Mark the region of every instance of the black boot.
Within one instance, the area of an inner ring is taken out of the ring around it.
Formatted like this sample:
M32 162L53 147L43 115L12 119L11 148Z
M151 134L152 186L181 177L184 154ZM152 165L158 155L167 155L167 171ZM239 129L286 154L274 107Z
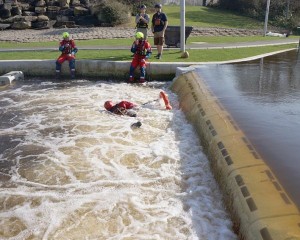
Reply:
M55 77L58 81L59 80L61 79L61 72L56 72Z
M71 79L75 79L75 71L71 71Z

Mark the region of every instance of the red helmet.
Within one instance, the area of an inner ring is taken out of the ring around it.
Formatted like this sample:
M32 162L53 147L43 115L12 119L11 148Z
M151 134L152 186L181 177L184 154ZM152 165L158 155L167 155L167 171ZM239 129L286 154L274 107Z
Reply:
M112 101L106 101L104 104L104 106L106 110L110 110L113 106L114 105Z

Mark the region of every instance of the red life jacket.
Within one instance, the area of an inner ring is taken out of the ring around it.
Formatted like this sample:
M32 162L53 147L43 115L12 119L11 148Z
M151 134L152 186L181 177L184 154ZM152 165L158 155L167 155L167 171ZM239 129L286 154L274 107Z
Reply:
M62 54L71 54L72 50L76 48L75 43L73 39L67 41L66 40L62 40L60 43L60 45L61 47L67 45L65 44L69 44L69 46L64 48L62 52Z

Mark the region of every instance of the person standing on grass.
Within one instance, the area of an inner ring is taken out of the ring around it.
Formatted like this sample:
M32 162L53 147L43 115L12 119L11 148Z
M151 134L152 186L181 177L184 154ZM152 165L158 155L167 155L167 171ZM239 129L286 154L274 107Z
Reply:
M155 7L156 13L153 15L152 19L152 23L151 28L154 35L154 44L155 46L156 44L158 53L156 57L157 59L161 59L162 54L163 50L164 38L166 27L167 29L168 22L166 14L162 12L162 5L160 4L156 4Z
M146 13L146 7L145 5L141 5L140 8L140 13L136 15L136 21L135 19L137 31L135 32L142 32L144 35L144 40L147 40L147 35L148 26L150 19L149 15L147 14Z

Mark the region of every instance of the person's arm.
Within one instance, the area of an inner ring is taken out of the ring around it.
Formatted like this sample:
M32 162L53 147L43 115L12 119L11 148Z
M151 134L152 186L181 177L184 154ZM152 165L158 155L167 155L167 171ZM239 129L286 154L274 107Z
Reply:
M64 44L63 46L63 42L62 40L59 44L59 51L61 51L62 52L65 48Z
M163 31L164 33L168 25L168 20L166 15L164 13L164 26Z
M151 30L153 34L154 32L154 16L156 15L153 15L151 23Z
M149 43L145 46L147 47L146 52L146 56L145 57L146 59L150 58L152 54L152 50L150 44Z
M140 14L137 14L135 20L136 24L139 22L140 18Z
M136 106L137 105L133 103L128 101L121 101L118 105L118 107L125 109L130 109Z
M78 50L76 46L74 41L72 39L71 44L72 50L71 54L74 55L78 52Z
M149 15L145 14L143 18L143 16L140 17L142 18L140 18L143 22L148 24L149 22Z
M135 53L137 49L137 45L136 41L134 41L131 47L131 52L134 53Z

